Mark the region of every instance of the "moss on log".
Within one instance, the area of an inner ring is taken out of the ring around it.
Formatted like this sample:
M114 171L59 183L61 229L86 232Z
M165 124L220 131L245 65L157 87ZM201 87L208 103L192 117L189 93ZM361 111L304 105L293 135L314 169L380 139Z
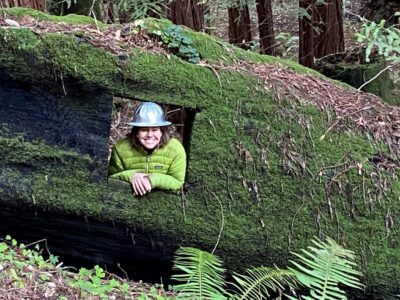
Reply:
M400 186L397 170L380 168L377 161L390 156L388 146L359 131L330 131L332 112L322 112L316 107L285 97L278 97L264 88L264 83L252 74L226 68L216 72L212 68L190 64L174 56L169 57L139 49L129 49L127 58L121 59L72 35L48 33L36 34L25 28L0 28L0 69L6 79L0 84L0 112L5 106L4 92L12 87L11 82L22 86L37 99L59 99L54 109L59 112L66 100L66 116L72 118L79 91L86 91L87 106L80 109L89 112L81 119L105 129L111 122L111 100L108 108L104 101L110 95L198 108L192 131L188 176L189 188L181 194L156 191L145 197L134 198L128 189L106 184L105 161L106 142L95 147L100 151L89 151L92 143L72 134L70 138L83 144L51 138L37 131L35 135L1 114L0 148L3 158L0 162L0 202L6 206L29 206L77 215L90 216L99 220L121 222L137 230L143 229L158 234L152 238L170 253L179 245L191 245L211 250L218 240L217 253L221 255L229 268L239 270L245 267L261 265L287 265L290 253L306 246L311 237L328 235L357 253L365 284L371 291L384 295L398 291L400 280L400 257L398 227ZM228 46L202 34L191 33L202 56L212 61L222 57L233 64L236 59L251 62L283 63L299 72L315 73L294 63L248 53ZM52 119L50 133L57 124L66 129L64 121L40 115L30 120L35 126ZM104 104L103 118L99 120L97 114L89 111L100 103ZM107 139L108 134L99 129L93 139ZM30 107L20 110L28 115ZM89 135L90 127L82 131ZM25 119L25 128L31 126Z
M343 62L335 64L325 63L321 62L319 69L325 75L331 78L342 81L356 88L360 87L361 85L370 80L372 81L364 87L363 91L375 94L380 97L386 102L393 105L399 105L400 101L392 92L394 88L393 80L390 78L389 71L385 71L373 80L372 79L387 66L385 61L383 61L365 64L353 63L345 63Z

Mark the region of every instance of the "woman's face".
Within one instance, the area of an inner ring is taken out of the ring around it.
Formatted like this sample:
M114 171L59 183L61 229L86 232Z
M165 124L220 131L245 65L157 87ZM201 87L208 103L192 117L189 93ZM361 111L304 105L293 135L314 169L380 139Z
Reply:
M151 150L157 147L160 142L160 140L162 136L162 132L160 128L161 127L144 127L140 128L137 134L137 138L141 145L146 149Z

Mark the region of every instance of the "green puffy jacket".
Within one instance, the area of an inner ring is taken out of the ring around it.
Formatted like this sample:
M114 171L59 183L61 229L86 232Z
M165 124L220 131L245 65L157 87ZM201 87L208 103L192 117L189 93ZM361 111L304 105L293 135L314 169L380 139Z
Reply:
M186 153L181 143L176 139L172 138L167 144L160 148L156 149L149 155L144 149L137 149L132 146L127 138L117 141L113 149L108 172L110 178L118 179L129 182L133 174L138 173L143 173L150 174L149 178L152 188L177 190L182 187L184 182L186 169Z

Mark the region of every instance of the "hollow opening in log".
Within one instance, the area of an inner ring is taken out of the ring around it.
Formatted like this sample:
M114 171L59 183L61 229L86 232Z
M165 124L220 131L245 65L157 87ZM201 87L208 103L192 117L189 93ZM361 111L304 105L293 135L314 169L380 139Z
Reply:
M168 127L170 136L178 139L184 147L187 155L187 165L189 165L190 149L190 145L192 130L196 114L199 110L197 108L177 106L177 105L161 103L157 103L162 107L165 113L166 119L172 123L172 125ZM145 101L137 99L132 99L118 96L114 96L113 101L112 118L111 123L109 143L109 154L108 158L110 159L112 149L116 142L126 137L130 132L132 127L126 124L131 121L133 117L133 112L136 106Z

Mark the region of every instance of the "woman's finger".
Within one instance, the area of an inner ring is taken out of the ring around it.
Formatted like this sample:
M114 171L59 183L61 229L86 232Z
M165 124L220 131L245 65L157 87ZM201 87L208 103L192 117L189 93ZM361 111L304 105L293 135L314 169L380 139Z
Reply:
M145 188L147 192L150 192L151 190L151 185L150 181L148 177L146 177L144 178Z
M144 184L144 180L143 177L140 177L137 182L138 183L138 187L141 195L147 194L145 193L147 192Z
M136 186L136 182L134 177L131 178L131 183L134 193L134 195L138 195L138 192Z
M136 191L137 189L137 195L142 195L142 190L140 184L140 182L137 178L135 181Z

